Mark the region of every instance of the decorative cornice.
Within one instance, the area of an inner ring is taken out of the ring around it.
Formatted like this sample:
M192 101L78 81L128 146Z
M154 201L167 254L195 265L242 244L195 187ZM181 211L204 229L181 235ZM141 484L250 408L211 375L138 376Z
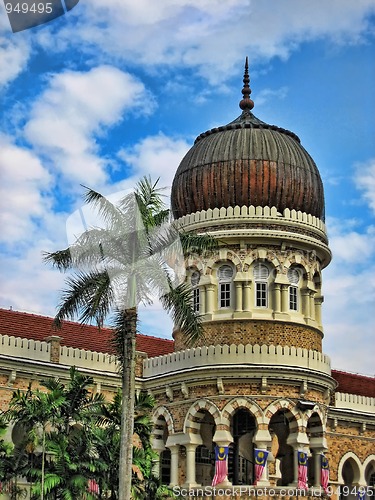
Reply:
M270 365L276 368L279 366L294 367L299 367L307 369L314 370L330 375L331 370L329 357L319 352L300 348L269 345L236 345L235 344L193 348L158 357L145 359L143 375L146 378L164 374L170 373L189 368L200 367L205 368L209 366L221 365L226 366L231 365L235 366L245 364L250 366L265 365Z
M327 235L325 223L317 217L300 211L286 209L281 213L277 211L276 207L263 207L250 205L249 207L245 206L241 207L238 206L225 208L226 207L204 210L186 215L177 220L177 224L187 230L197 229L208 225L212 226L223 222L242 223L245 221L266 223L270 221L287 224L299 224L310 228L314 228L321 236L327 240Z

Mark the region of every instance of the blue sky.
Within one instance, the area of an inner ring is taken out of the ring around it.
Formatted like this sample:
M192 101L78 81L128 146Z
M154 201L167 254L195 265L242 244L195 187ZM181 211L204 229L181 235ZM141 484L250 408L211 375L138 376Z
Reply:
M254 114L264 121L287 128L296 133L319 167L325 186L327 223L334 259L324 273L324 351L331 356L333 367L368 374L373 374L375 290L375 146L375 92L375 5L373 0L318 0L309 3L298 0L166 0L159 2L148 0L82 0L70 13L48 24L16 34L11 32L4 7L0 3L0 77L2 110L0 123L1 211L1 269L0 306L53 316L63 282L62 276L42 264L41 252L63 248L66 244L66 219L81 203L82 183L107 194L130 187L143 175L160 176L162 185L170 186L175 170L197 135L214 126L228 123L239 115L244 58L249 55L252 96L255 103ZM172 329L155 304L142 318L141 332L170 337Z

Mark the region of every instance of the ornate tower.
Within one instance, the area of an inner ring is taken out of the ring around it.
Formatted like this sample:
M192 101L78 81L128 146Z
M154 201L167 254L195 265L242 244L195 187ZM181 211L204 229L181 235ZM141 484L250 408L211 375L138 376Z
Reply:
M243 95L240 105L243 113L231 123L202 133L182 161L175 176L172 189L172 207L174 215L186 231L209 232L220 240L220 253L207 261L192 258L189 263L189 276L193 285L196 308L204 317L206 328L205 344L275 344L305 348L321 352L323 334L321 320L321 270L329 263L331 256L324 224L324 198L322 182L316 165L295 134L282 128L264 123L252 114L253 102L250 98L248 67L246 60ZM185 344L176 332L176 347L179 351Z
M172 189L172 210L183 230L214 235L220 244L218 250L207 258L191 255L187 265L188 278L191 282L194 307L203 317L205 336L194 349L188 349L180 332L174 331L176 353L144 362L145 385L156 394L159 406L155 414L154 446L160 453L165 482L191 487L210 485L215 475L211 461L215 449L228 450L225 484L250 485L254 483L256 471L254 463L255 449L269 452L268 461L259 484L273 487L297 484L298 452L303 451L309 458L310 484L320 485L320 454L328 449L325 433L328 403L336 382L331 378L330 361L322 352L323 331L321 317L321 272L331 259L324 222L324 193L318 168L295 134L282 128L264 123L253 115L248 64L246 59L240 116L230 123L201 134L181 162L174 179Z

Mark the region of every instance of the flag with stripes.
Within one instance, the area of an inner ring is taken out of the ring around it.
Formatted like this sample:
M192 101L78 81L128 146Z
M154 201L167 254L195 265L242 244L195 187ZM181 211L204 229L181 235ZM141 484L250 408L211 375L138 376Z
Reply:
M329 480L329 465L327 457L323 454L321 454L321 485L325 493L327 493L327 491Z
M306 453L302 451L298 451L298 483L297 488L305 490L308 489L307 480L307 466L308 458L307 453Z
M257 485L257 483L261 477L268 458L268 451L260 449L256 449L254 450L255 462L255 478L254 485Z
M228 447L223 447L215 446L215 473L214 477L212 481L212 487L223 482L227 479L228 467L227 469Z
M366 489L363 487L359 487L358 493L357 496L357 500L365 500L366 496Z

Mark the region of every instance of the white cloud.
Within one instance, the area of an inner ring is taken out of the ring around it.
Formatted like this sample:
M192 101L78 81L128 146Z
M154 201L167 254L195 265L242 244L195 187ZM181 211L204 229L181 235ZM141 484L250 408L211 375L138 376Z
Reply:
M373 351L365 347L373 344L374 339L373 326L371 311L375 310L375 267L373 263L375 256L375 233L374 228L370 226L363 232L351 229L355 221L348 221L348 228L345 221L332 220L328 221L328 226L334 235L330 240L330 246L333 252L333 261L324 272L324 289L325 301L323 305L323 320L325 335L323 351L331 356L335 368L368 374L373 374Z
M0 307L7 307L11 306L16 310L26 310L33 313L50 315L53 316L56 311L56 306L60 299L60 291L63 287L64 276L56 270L54 270L43 264L42 257L42 252L48 250L50 251L65 247L66 243L61 245L64 238L60 238L58 228L51 235L52 240L47 239L30 241L28 249L21 256L8 254L2 255L0 267L2 277L0 291ZM54 222L57 223L57 218L54 218ZM60 225L63 229L64 224Z
M29 35L25 33L12 34L9 22L6 13L2 11L2 6L0 3L0 87L5 86L13 80L26 68L31 52L31 45L29 39Z
M260 91L257 95L256 101L257 107L258 107L272 99L272 102L276 102L281 99L284 99L287 95L288 91L288 87L282 87L278 89L264 89Z
M172 138L160 133L158 135L146 137L141 141L130 148L121 150L118 156L132 168L132 174L122 185L129 187L134 186L134 180L145 175L150 175L152 179L160 178L159 185L170 189L176 169L184 156L191 146L185 140ZM169 195L169 190L165 190L164 194Z
M89 3L81 5L73 10L77 25L70 23L59 32L59 44L64 40L71 40L73 28L75 41L95 58L111 56L135 63L150 66L165 64L179 64L194 67L209 80L224 80L243 59L244 54L250 54L251 61L266 60L276 56L285 58L303 42L321 38L329 38L333 44L361 43L370 29L367 16L374 11L374 0L340 0L305 2L298 0L285 0L279 3L272 0L255 1L249 0L233 0L226 2L219 0L166 0L162 2L147 0L136 2L129 0L93 0ZM44 30L38 41L51 48L51 41Z
M356 185L362 192L363 197L375 214L375 158L374 158L364 163L360 163L356 165L356 175L354 180Z
M35 149L52 160L52 168L58 173L74 183L90 181L91 185L104 184L107 179L107 169L110 161L100 155L96 140L108 128L122 120L127 111L144 108L145 89L142 83L129 74L111 66L100 66L86 72L68 71L50 77L49 86L34 103L29 120L25 127L25 136ZM148 98L147 103L152 103L152 99Z
M32 235L32 229L36 218L42 218L50 209L50 199L46 192L51 184L51 177L38 158L30 151L12 144L11 139L4 135L0 135L0 175L1 179L0 190L0 217L2 229L0 239L6 243L29 239Z

